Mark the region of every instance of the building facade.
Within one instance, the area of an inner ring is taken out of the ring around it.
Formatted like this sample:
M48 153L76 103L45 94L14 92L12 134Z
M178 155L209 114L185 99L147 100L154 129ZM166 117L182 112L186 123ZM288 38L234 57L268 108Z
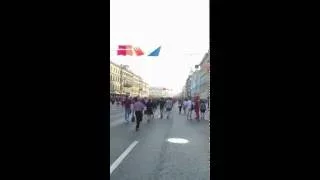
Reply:
M186 94L186 86L184 85L182 89L181 98L186 98L187 97Z
M200 93L200 72L201 71L197 70L192 74L191 79L191 97L194 97L199 95Z
M168 89L167 89L163 87L150 87L149 90L149 96L152 97L168 97L169 95Z
M140 96L141 94L142 82L142 78L139 76L134 74L133 76L133 80L132 85L133 85L131 89L131 96Z
M196 70L194 71L190 71L189 75L186 81L183 91L183 97L187 97L188 98L198 96L202 99L208 99L210 95L210 60L209 51L207 52L203 58L200 63L201 64L196 65Z
M191 75L189 75L186 82L186 87L185 85L186 89L186 97L189 98L191 97Z
M129 68L125 65L119 65L114 63L110 61L110 94L123 95L137 96L141 96L143 93L148 96L149 92L149 88L142 78L128 69Z
M120 74L121 70L120 66L116 64L111 62L110 65L110 94L120 94L121 79Z
M121 93L126 95L130 95L132 94L132 90L134 86L134 74L126 68L124 68L126 67L122 68L121 75L122 82L121 89L120 88Z
M210 73L207 68L206 65L210 63L209 53L206 53L203 59L200 64L200 82L200 90L199 94L201 99L207 99L209 97L210 89Z
M148 83L144 82L142 82L142 88L141 97L149 97L149 88L150 88Z

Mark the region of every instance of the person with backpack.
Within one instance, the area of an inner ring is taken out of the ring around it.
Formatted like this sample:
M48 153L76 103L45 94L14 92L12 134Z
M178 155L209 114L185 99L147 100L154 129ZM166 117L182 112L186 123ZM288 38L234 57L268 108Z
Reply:
M203 101L201 101L200 108L201 115L201 119L204 120L205 118L206 107L206 103Z

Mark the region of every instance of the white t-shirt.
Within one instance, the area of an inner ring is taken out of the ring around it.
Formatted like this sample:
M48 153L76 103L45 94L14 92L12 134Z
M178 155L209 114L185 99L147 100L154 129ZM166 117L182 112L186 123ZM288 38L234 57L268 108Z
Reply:
M192 105L192 101L190 99L187 103L188 110L189 109L191 109Z
M188 101L184 101L183 104L184 107L187 107L188 105Z

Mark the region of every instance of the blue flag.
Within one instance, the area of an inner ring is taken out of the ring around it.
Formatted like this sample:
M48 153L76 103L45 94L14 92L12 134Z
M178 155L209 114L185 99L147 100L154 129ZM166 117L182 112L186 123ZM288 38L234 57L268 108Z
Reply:
M159 56L161 46L159 47L153 51L153 52L148 55L149 56Z

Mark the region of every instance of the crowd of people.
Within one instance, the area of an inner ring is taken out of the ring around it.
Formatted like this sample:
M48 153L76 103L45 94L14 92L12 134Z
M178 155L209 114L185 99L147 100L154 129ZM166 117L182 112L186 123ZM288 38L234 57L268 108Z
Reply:
M206 100L200 100L199 96L194 97L193 101L189 98L183 99L165 98L161 98L131 97L127 96L111 96L109 101L113 104L115 103L120 106L121 105L124 109L125 116L125 120L128 124L131 121L136 123L136 131L138 131L141 122L144 118L149 122L155 118L155 113L159 107L160 119L166 118L167 119L172 119L172 114L173 104L178 103L179 113L181 115L186 115L188 120L192 120L192 112L195 111L196 118L195 119L199 121L205 119L205 113L207 110ZM181 113L183 109L183 114Z
M112 104L112 106L115 102L117 105L121 105L119 104L123 105L123 102L126 96L124 95L111 95L110 97L110 101Z
M136 132L137 130L138 132L140 123L143 119L144 116L148 123L149 122L153 119L155 118L155 113L159 106L160 108L160 118L162 119L164 116L164 108L165 110L167 119L171 118L171 113L170 113L176 100L172 98L147 98L123 96L114 96L109 99L110 100L112 104L117 103L117 106L121 104L124 109L125 116L125 120L127 123L136 121Z
M200 100L199 96L195 96L192 102L191 98L186 98L183 100L179 100L178 105L179 109L179 113L180 115L183 108L183 115L187 115L187 120L192 120L192 112L195 111L196 117L195 119L199 121L205 119L205 113L207 110L207 104L205 100Z

